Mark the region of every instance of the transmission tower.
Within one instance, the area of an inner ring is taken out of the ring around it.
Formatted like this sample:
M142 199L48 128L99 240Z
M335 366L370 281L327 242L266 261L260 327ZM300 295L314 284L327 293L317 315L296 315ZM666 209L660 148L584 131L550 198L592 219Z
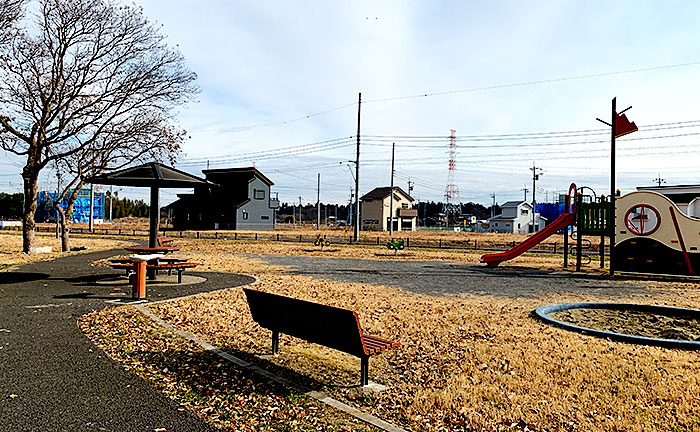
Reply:
M448 175L445 196L445 214L447 219L447 223L457 214L460 201L460 196L458 187L455 180L456 162L456 138L455 134L456 130L451 129L451 132L449 144L449 158Z

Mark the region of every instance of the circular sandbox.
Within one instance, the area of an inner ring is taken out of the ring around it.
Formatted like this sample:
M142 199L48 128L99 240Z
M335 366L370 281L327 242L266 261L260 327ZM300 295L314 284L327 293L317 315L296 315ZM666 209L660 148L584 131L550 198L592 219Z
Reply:
M619 303L559 303L539 307L534 311L537 316L546 322L573 331L630 343L696 350L700 348L700 310L660 306Z

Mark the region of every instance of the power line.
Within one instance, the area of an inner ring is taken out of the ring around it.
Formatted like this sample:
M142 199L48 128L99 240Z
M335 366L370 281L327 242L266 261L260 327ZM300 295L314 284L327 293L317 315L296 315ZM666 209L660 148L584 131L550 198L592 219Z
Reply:
M372 103L402 100L453 94L491 90L551 83L602 77L651 71L700 65L700 61L686 63L658 66L617 71L560 78L547 79L505 84L495 85L457 90L453 90L404 96L393 97L378 99L371 99L364 102L366 103Z

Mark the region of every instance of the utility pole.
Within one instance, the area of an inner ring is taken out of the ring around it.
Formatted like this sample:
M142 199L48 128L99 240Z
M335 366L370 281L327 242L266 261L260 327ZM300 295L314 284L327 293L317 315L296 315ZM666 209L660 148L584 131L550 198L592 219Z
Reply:
M492 201L491 212L491 216L492 218L495 217L496 196L495 192L494 191L491 195Z
M536 195L536 181L538 180L542 170L540 167L536 167L533 160L533 166L531 169L533 172L533 177L532 200L532 221L533 233L537 232L538 228L535 223L536 221L535 215Z
M303 197L299 196L299 223L301 228L303 226L302 219L302 198Z
M393 227L394 211L393 207L394 201L393 197L394 197L393 191L394 187L394 163L395 147L395 143L392 143L392 157L391 172L390 199L389 232L390 235L393 239Z
M321 174L319 173L318 172L317 191L317 231L320 230L321 217L320 202L320 192L321 178Z
M361 113L361 91L358 95L358 105L357 124L356 147L356 155L355 166L356 170L355 181L355 216L354 239L357 243L359 237L360 223L360 213L359 190L359 185L360 177L359 179L360 167L360 135Z
M353 213L353 202L354 192L352 188L350 190L350 197L348 209L348 223L351 227L353 223L354 222Z
M411 181L409 177L408 184L408 194L411 195L412 191L414 188L415 182Z
M652 181L657 182L658 186L660 187L662 183L666 183L665 180L660 177L660 173L659 173L657 178L656 178Z
M616 257L614 252L616 231L616 189L615 166L615 147L617 115L616 106L616 97L613 97L611 104L611 172L610 176L611 182L610 203L611 221L610 233L609 274L612 278L614 274L616 263Z
M524 201L527 201L527 194L529 190L527 187L525 187L520 190L524 192Z

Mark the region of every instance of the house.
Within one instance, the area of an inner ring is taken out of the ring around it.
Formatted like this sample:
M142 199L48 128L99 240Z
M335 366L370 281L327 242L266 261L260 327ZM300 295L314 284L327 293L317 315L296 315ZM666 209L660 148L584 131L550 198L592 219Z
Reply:
M417 222L417 209L412 208L413 199L399 187L393 187L393 207L394 215L390 214L391 200L391 187L379 187L374 189L360 198L361 202L362 230L389 231L390 215L393 223L393 230L398 231L412 231L416 230Z
M532 205L525 201L510 201L501 205L502 213L494 217L488 219L489 223L489 231L503 233L527 233L537 231L545 226L546 219L542 217L537 212L535 215L535 230L532 229Z
M279 207L278 199L271 199L270 188L274 183L254 167L234 168L203 170L206 179L218 185L194 187L194 194L178 194L179 199L165 208L173 210L173 227L178 230L207 229L248 230L270 230L274 229L275 210Z
M675 203L679 209L691 217L700 218L700 185L677 185L673 186L670 185L666 186L657 186L637 187L637 191L651 191L659 193L665 196Z

